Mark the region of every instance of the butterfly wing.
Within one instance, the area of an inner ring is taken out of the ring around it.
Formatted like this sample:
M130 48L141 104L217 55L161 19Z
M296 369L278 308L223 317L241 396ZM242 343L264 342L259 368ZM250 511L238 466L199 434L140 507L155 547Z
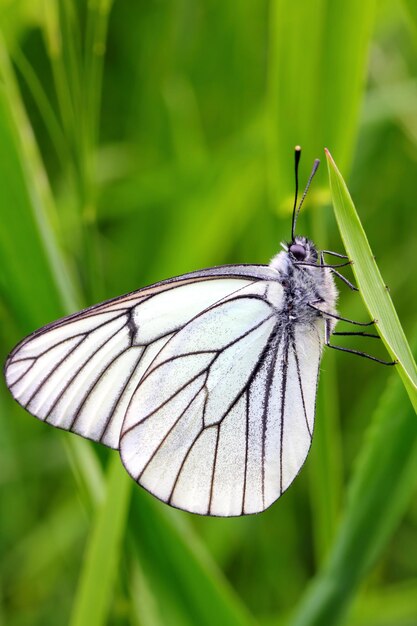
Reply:
M323 341L321 325L305 327L279 325L283 289L276 281L276 272L265 266L225 266L196 272L166 281L90 308L52 323L29 336L12 351L5 365L6 382L16 400L39 419L120 450L126 469L139 483L159 498L175 506L197 513L226 516L259 512L271 505L290 484L302 466L311 443L318 369Z
M151 361L172 335L180 330L192 317L221 299L257 281L264 281L272 270L264 266L224 266L195 272L165 281L95 306L47 325L26 338L11 352L5 366L6 381L15 399L34 416L57 427L71 431L114 448L118 448L121 426L131 397Z
M158 498L178 508L205 515L229 516L260 512L272 504L290 484L300 469L308 453L313 428L315 399L322 340L320 326L308 328L284 325L280 316L283 300L283 287L275 282L258 282L247 286L197 315L168 341L149 365L128 405L120 439L120 452L123 464L134 479Z

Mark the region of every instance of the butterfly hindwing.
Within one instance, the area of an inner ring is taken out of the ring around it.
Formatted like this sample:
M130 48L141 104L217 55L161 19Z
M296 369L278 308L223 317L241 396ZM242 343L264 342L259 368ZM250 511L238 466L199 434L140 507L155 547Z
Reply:
M321 349L316 330L306 331L312 339L307 350L296 353L295 329L281 326L279 312L282 302L282 287L278 283L264 282L247 286L196 316L169 340L151 363L131 399L122 428L120 451L125 468L137 482L159 498L172 505L195 513L223 516L238 515L262 511L278 498L299 471L310 446L314 415L315 388ZM302 381L306 376L313 380L313 385Z

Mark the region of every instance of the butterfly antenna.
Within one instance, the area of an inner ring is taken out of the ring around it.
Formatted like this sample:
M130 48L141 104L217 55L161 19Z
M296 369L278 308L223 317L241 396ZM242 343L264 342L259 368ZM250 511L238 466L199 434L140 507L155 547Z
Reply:
M307 194L313 178L318 168L320 163L320 159L315 159L311 173L308 180L304 191L297 209L296 205L298 190L298 166L301 154L301 148L298 146L296 146L295 161L296 187L295 199L293 211L292 228L292 241L294 241L295 233L295 228L297 219L305 198ZM298 159L297 156L297 150L298 152Z
M295 148L294 156L295 158L294 162L295 166L295 193L293 210L292 215L292 241L294 241L297 210L297 204L299 183L298 176L299 167L299 163L301 156L301 148L298 144Z

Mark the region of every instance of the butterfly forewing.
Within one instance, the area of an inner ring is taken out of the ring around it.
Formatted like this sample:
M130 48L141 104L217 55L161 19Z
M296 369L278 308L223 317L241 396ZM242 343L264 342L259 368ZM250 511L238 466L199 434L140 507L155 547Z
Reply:
M5 367L6 381L15 399L36 417L61 428L72 431L115 448L119 447L120 430L128 403L148 365L171 336L200 311L257 280L258 268L255 267L251 277L248 268L236 275L228 269L214 268L161 283L96 306L48 325L21 342L11 353Z

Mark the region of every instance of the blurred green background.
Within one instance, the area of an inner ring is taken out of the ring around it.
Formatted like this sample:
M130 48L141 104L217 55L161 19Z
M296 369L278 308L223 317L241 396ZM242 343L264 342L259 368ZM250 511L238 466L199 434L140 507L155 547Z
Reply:
M416 233L417 117L417 6L414 1L338 0L188 0L133 2L118 0L0 0L0 333L2 361L21 336L59 316L161 279L209 265L245 262L266 263L290 233L294 144L303 145L302 180L306 179L313 160L328 146L346 179L409 340L417 337ZM0 535L1 623L13 626L35 625L242 626L330 626L415 626L417 622L417 419L394 371L344 354L324 354L314 443L304 470L280 502L261 515L227 520L202 518L168 508L129 481L116 453L43 425L17 407L1 382L0 478L1 496ZM342 250L330 204L326 167L322 165L297 227L321 247ZM360 298L341 286L340 309L344 315L359 319L367 315ZM354 344L384 356L382 347Z

